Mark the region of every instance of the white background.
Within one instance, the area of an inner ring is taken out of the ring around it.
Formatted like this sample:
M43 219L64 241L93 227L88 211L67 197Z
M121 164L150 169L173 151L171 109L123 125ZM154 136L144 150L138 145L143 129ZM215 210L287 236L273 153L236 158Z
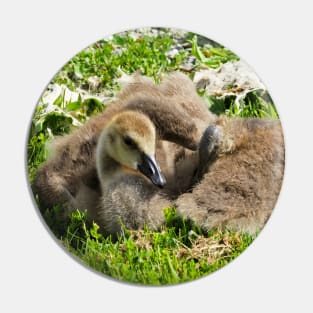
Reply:
M1 153L0 172L1 176L0 277L0 312L111 312L198 312L313 312L313 287L312 230L313 209L312 202L312 106L312 56L312 9L309 1L192 1L188 4L181 1L62 1L2 1L0 7L0 27ZM52 238L41 222L33 206L28 190L25 172L25 154L26 136L32 113L41 93L56 72L75 54L93 42L107 35L127 29L142 26L166 26L177 27L200 33L225 45L239 55L251 65L267 86L278 108L283 124L287 149L285 178L279 200L271 219L261 234L248 250L225 268L203 279L179 286L158 288L136 287L106 279L82 266L65 253Z

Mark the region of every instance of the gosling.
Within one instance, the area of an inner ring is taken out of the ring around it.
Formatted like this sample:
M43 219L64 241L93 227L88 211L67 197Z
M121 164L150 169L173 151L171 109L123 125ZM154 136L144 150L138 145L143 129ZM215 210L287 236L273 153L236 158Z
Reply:
M141 113L132 111L123 111L113 117L109 124L105 127L101 134L97 145L96 154L96 167L101 186L102 197L99 204L95 210L89 212L90 218L96 221L100 227L101 233L115 235L121 232L121 226L122 222L128 229L138 229L143 228L145 224L151 229L157 230L164 221L163 208L171 205L170 201L160 190L165 184L165 179L155 158L156 148L156 133L155 126L147 116Z
M281 125L278 120L250 118L251 119L221 118L214 125L210 125L204 133L199 146L199 152L179 161L177 165L176 178L177 184L186 186L186 190L175 200L175 206L179 214L194 221L206 231L218 228L226 228L241 232L246 232L254 234L262 229L270 216L277 200L282 184L284 169L284 142Z
M200 101L195 92L188 93L194 88L192 82L182 74L176 73L171 75L159 85L155 85L151 79L136 76L133 82L126 86L108 106L103 113L92 118L80 128L65 136L55 139L51 147L54 153L44 164L39 167L32 185L33 192L38 198L41 212L60 204L63 209L63 218L67 219L69 213L75 209L83 210L97 206L101 194L101 190L96 168L95 152L100 134L115 114L130 110L140 112L148 116L155 126L157 141L157 151L159 162L166 176L173 176L175 159L174 155L178 145L196 151L202 133L206 125L197 122L201 116L207 122L214 119L213 115L206 109L204 104ZM189 115L192 108L195 120ZM173 179L171 184L176 185Z

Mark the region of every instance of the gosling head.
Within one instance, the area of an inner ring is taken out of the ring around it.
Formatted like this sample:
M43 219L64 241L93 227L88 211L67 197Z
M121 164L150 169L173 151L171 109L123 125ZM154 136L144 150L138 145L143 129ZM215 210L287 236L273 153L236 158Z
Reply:
M159 187L163 187L166 181L155 158L155 152L156 132L154 126L148 117L141 113L133 111L125 111L114 116L102 133L99 140L97 156L98 162L104 159L103 158L104 154L108 156L121 165L133 170L140 172L152 181L152 183Z

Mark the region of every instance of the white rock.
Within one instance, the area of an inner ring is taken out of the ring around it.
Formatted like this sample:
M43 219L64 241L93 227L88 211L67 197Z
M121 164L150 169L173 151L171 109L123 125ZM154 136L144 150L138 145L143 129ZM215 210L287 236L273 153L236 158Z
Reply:
M207 93L210 95L233 94L235 93L231 89L228 93L229 86L233 86L240 94L243 89L245 92L257 89L265 89L265 87L258 76L255 73L244 61L240 60L235 62L230 62L223 64L220 68L216 69L209 69L203 70L196 72L194 78L194 82L198 88L205 88Z
M172 49L166 53L167 57L172 58L180 52L175 48L173 49Z

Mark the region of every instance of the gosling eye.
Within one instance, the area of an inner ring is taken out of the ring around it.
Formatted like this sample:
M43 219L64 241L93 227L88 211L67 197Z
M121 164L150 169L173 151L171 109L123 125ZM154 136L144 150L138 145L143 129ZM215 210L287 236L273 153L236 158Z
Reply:
M123 140L124 144L130 148L135 148L136 146L135 142L129 137L124 137Z

